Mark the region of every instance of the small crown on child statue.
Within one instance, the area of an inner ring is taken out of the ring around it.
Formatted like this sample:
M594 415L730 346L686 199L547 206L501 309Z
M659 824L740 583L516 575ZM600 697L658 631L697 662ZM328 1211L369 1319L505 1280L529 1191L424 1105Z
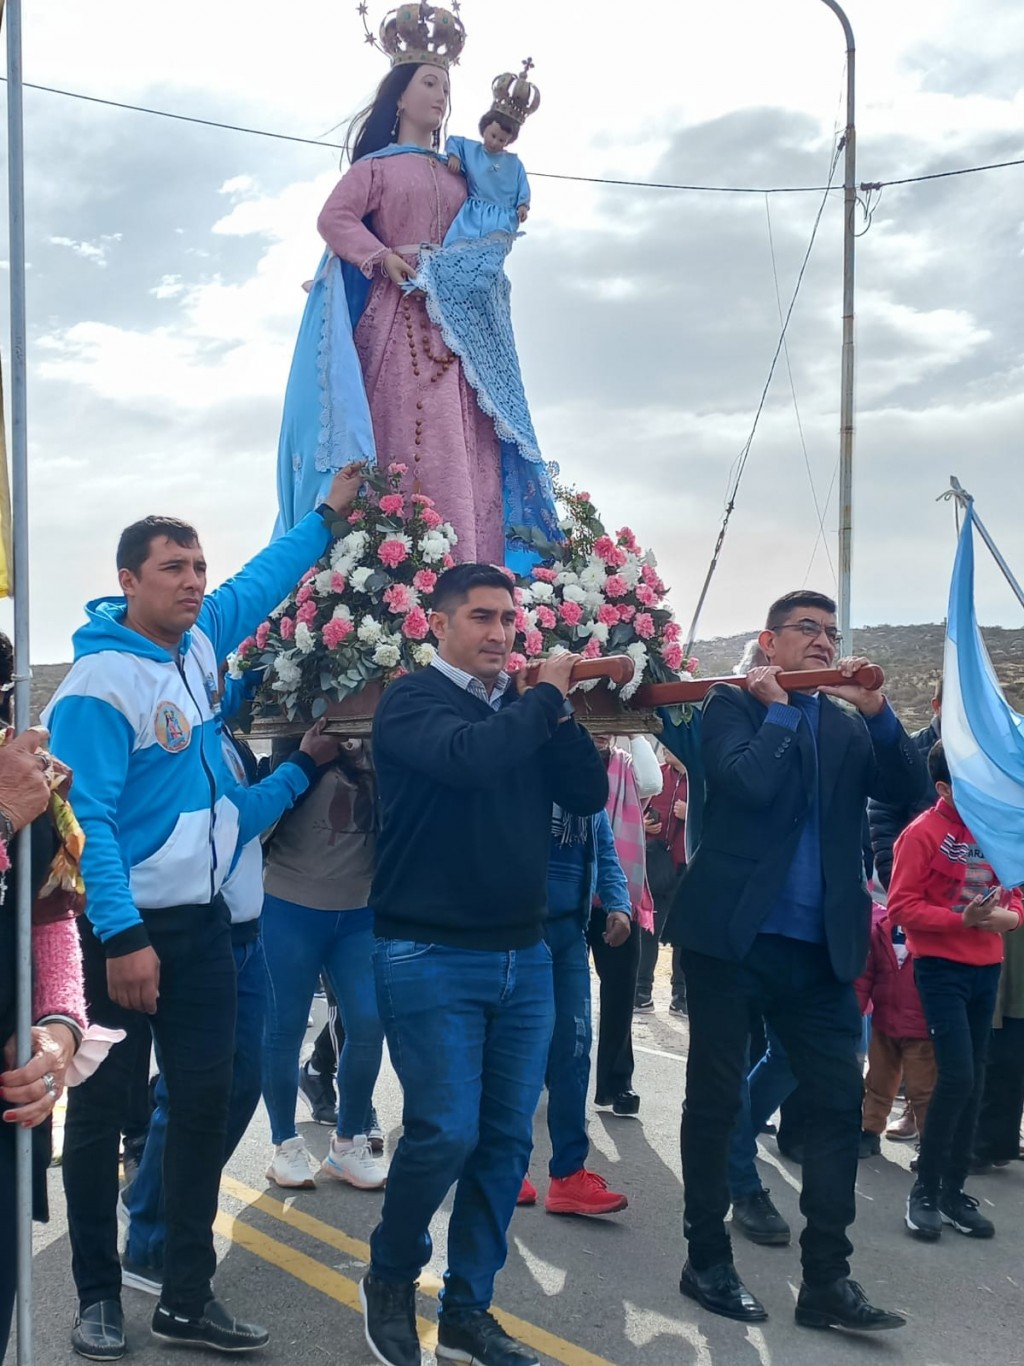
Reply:
M492 84L493 102L494 111L504 114L521 126L529 116L536 112L540 104L541 97L538 87L527 79L528 75L534 64L530 57L524 61L521 73L505 73L496 77Z
M466 31L459 16L460 0L451 0L451 10L426 3L406 3L388 13L380 24L379 35L374 35L367 18L368 6L365 0L356 9L362 19L367 41L389 57L392 67L407 64L430 64L447 69L457 63L465 43Z

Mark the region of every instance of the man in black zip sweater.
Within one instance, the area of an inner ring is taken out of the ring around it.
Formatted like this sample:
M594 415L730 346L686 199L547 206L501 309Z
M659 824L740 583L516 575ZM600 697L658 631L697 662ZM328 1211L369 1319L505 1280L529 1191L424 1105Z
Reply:
M533 1115L541 1092L553 1022L551 957L543 939L552 804L584 817L602 810L609 794L604 766L588 734L576 724L566 696L575 655L561 655L542 664L535 686L518 695L504 670L515 636L515 605L508 577L495 567L468 563L442 573L434 591L431 627L440 645L432 666L389 687L375 715L373 744L382 810L377 869L370 898L375 915L377 992L390 1053L404 1091L404 1131L391 1165L381 1220L371 1239L371 1267L361 1286L368 1343L384 1366L420 1366L415 1320L415 1280L432 1253L428 1225L454 1182L458 1182L448 1234L448 1269L441 1298L437 1357L489 1366L536 1366L537 1356L509 1337L489 1314L495 1274L506 1261L506 1233L531 1153Z

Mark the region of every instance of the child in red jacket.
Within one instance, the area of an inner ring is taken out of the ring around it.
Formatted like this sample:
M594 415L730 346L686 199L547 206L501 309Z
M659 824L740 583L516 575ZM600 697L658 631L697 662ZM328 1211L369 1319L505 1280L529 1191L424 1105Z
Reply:
M985 1060L998 989L1003 950L1002 932L1019 929L1024 917L1020 892L1004 890L955 808L948 766L940 740L929 753L928 766L940 800L911 824L897 840L889 892L889 919L903 927L914 959L915 978L935 1049L937 1077L922 1138L917 1179L907 1201L906 1224L912 1234L929 1241L939 1238L944 1222L970 1237L993 1237L994 1226L979 1210L978 1201L964 1192L984 1078Z
M855 984L862 1012L873 1011L863 1109L861 1152L864 1157L880 1153L880 1141L903 1076L906 1097L919 1133L923 1133L926 1112L936 1081L935 1053L914 977L914 962L903 929L892 921L886 908L875 904L867 967Z

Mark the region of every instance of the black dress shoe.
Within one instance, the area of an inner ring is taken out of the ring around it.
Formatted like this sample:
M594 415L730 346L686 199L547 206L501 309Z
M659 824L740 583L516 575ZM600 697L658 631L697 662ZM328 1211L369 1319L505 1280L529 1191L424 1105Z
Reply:
M732 1223L754 1243L766 1246L787 1246L791 1238L790 1227L771 1201L769 1191L763 1187L753 1195L734 1199L732 1203Z
M902 1316L870 1305L862 1288L857 1282L844 1277L824 1286L811 1287L805 1283L801 1285L795 1310L796 1323L815 1328L840 1328L858 1331L875 1331L895 1329L904 1326L907 1320Z
M126 1349L122 1308L118 1300L103 1300L81 1309L72 1330L71 1341L74 1351L80 1356L90 1360L101 1361L118 1360L124 1356Z
M640 1096L629 1087L617 1093L599 1093L595 1099L595 1103L598 1108L611 1108L614 1114L623 1117L637 1116L640 1108Z
M539 1366L539 1359L536 1353L511 1337L488 1311L450 1311L441 1313L438 1322L438 1339L435 1354L439 1361L471 1362L475 1366Z
M740 1280L732 1262L724 1262L702 1271L695 1270L688 1261L683 1267L680 1280L680 1291L712 1312L731 1319L747 1322L763 1322L769 1318L764 1307L746 1288Z
M190 1317L177 1314L160 1303L155 1310L151 1326L153 1336L162 1341L210 1348L222 1352L239 1353L262 1349L269 1343L269 1332L261 1326L236 1320L217 1299L210 1299L199 1317Z

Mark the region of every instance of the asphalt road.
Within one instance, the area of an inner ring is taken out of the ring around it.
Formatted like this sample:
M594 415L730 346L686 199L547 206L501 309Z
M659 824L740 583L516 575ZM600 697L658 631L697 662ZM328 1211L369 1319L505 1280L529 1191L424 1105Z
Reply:
M985 1244L947 1232L937 1245L920 1245L907 1236L902 1221L911 1149L883 1142L883 1156L860 1164L855 1272L874 1302L905 1311L910 1323L899 1332L863 1338L797 1328L792 1313L799 1277L798 1249L757 1248L737 1238L736 1257L742 1276L771 1312L769 1323L752 1329L708 1315L677 1292L682 1253L678 1127L686 1044L686 1022L668 1014L668 980L656 985L657 1012L636 1019L637 1078L643 1104L639 1121L591 1114L592 1166L630 1196L629 1210L601 1221L551 1217L539 1206L517 1212L511 1229L509 1262L498 1282L496 1303L509 1328L533 1344L545 1361L573 1366L836 1366L959 1366L976 1361L1008 1366L1024 1362L1024 1223L1024 1162L973 1180L972 1189L997 1224L997 1237ZM218 1226L218 1293L236 1313L268 1324L272 1343L258 1358L266 1366L368 1366L372 1359L364 1341L356 1294L380 1197L331 1184L288 1197L263 1179L269 1150L267 1118L261 1109L224 1177ZM67 1340L75 1309L59 1171L50 1172L54 1218L37 1232L35 1258L35 1362L40 1366L77 1361ZM140 1366L209 1364L210 1354L155 1347L147 1330L155 1301L135 1290L124 1290L131 1361ZM798 1227L798 1169L778 1158L771 1138L763 1139L763 1174L781 1211ZM424 1275L420 1301L421 1335L427 1345L437 1279L444 1267L447 1208L435 1219L435 1256ZM378 1109L393 1149L400 1119L400 1093L388 1068L378 1090ZM538 1117L532 1174L543 1194L549 1148L542 1109ZM328 1130L305 1122L299 1125L315 1155L326 1151Z

